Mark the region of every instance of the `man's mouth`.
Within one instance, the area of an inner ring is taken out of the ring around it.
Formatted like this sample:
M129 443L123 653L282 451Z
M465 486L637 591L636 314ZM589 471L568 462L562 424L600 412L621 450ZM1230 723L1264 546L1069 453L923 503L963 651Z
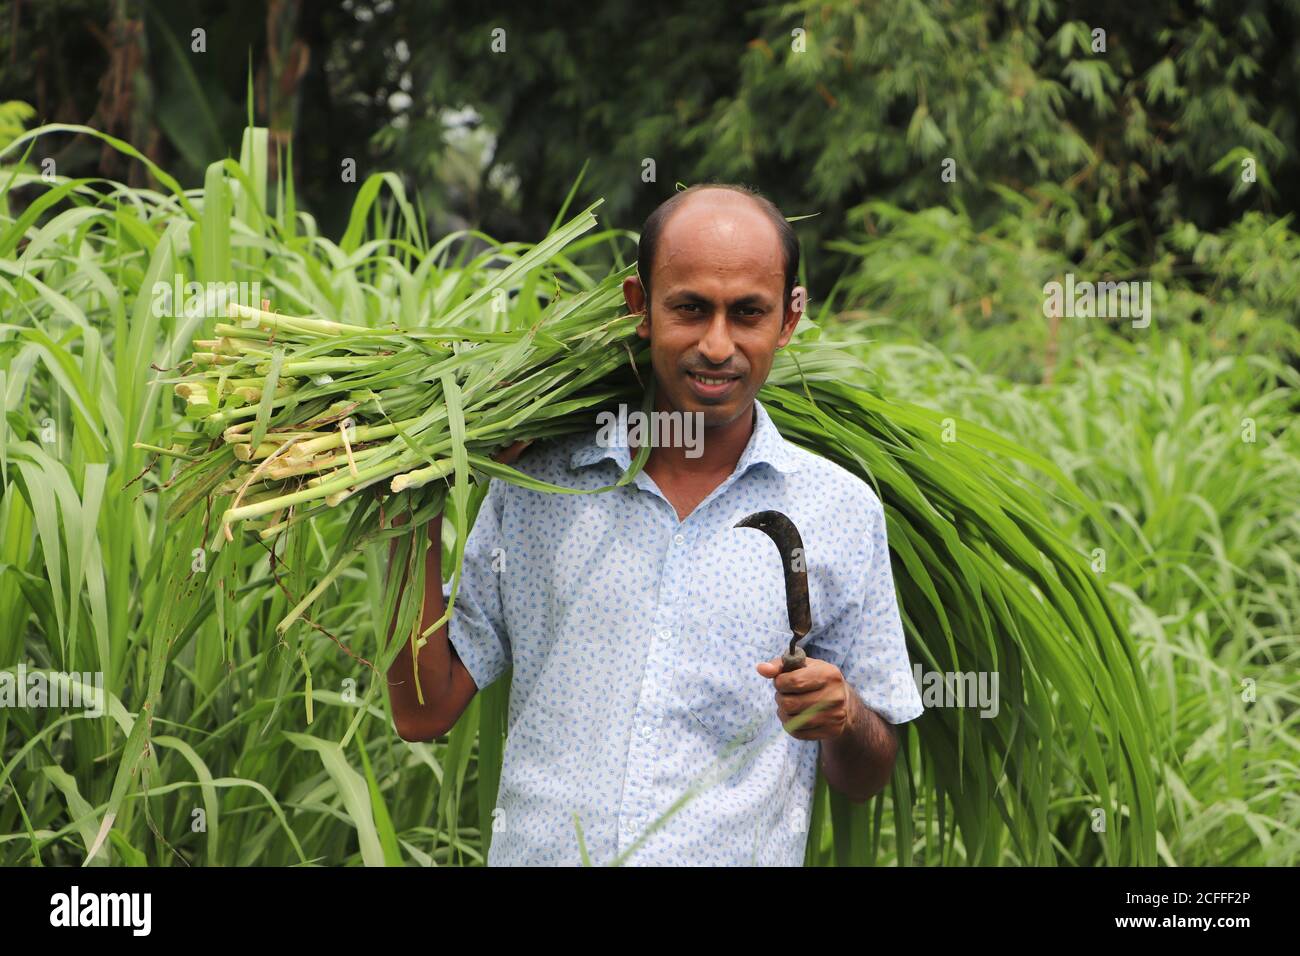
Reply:
M739 377L737 376L710 377L695 373L688 373L696 380L707 385L722 385Z
M695 392L702 397L715 398L722 396L731 390L740 379L739 375L734 373L722 374L707 374L688 371L687 376Z

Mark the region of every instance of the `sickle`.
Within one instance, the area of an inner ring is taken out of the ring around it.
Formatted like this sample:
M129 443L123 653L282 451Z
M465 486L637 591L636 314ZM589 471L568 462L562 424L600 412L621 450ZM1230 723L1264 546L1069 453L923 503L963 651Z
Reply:
M805 666L806 652L796 643L811 631L811 616L806 567L806 559L800 534L792 520L782 512L770 510L753 513L742 520L733 527L755 528L766 534L776 545L780 553L784 573L788 618L792 635L789 651L782 656L783 672L794 670Z

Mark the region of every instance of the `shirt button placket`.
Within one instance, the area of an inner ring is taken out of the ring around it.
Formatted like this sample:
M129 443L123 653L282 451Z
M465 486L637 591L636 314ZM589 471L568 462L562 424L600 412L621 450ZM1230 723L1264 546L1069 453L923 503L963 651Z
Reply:
M661 600L655 611L652 627L652 639L646 662L646 669L637 719L629 748L629 762L621 811L620 838L625 845L633 843L638 830L649 824L648 809L653 795L649 788L647 775L655 763L652 750L657 718L662 709L665 691L659 681L660 675L673 673L664 662L670 659L670 649L673 633L671 624L674 607L678 606L678 590L686 555L686 535L678 531L673 536L664 560L660 594Z

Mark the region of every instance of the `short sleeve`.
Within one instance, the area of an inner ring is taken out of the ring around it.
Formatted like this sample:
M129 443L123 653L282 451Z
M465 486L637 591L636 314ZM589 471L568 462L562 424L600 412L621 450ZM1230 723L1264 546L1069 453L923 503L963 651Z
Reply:
M507 488L502 482L492 481L467 538L460 584L448 628L448 637L478 689L482 690L502 675L511 664L511 650L502 610L501 587L502 549L502 523ZM444 601L450 595L451 583L443 583Z
M839 661L839 667L849 685L857 691L865 705L893 724L905 723L921 715L924 710L918 688L910 667L891 568L884 513L878 499L872 494L867 538L862 553L862 574L856 578L853 590L817 642L818 648L831 652L823 659Z

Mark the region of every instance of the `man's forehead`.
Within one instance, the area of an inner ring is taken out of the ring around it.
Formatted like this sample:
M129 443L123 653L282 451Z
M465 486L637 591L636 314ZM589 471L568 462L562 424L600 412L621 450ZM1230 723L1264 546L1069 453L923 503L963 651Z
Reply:
M740 280L784 283L784 260L779 236L769 217L742 196L721 191L711 191L694 196L670 217L661 234L654 269L654 278L672 286L688 286Z
M663 226L659 246L712 242L731 244L739 240L748 240L747 244L779 253L780 240L775 226L764 212L749 198L729 190L706 190L688 197L670 214Z

